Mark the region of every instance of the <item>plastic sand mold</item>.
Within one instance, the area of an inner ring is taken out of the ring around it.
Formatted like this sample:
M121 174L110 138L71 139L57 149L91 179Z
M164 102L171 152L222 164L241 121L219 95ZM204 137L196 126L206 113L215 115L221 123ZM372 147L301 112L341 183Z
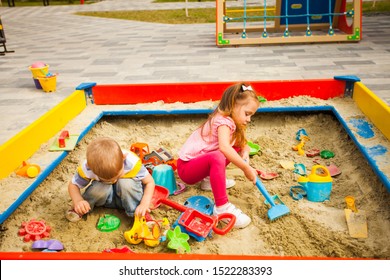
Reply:
M64 249L64 248L63 244L59 241L54 239L48 240L44 240L40 239L33 242L32 247L32 249L47 249L53 251L60 251Z
M327 150L322 150L320 153L321 158L327 159L332 158L336 155L331 151Z
M278 173L274 172L268 172L256 169L257 174L261 177L259 178L266 180L270 180L275 178L279 176Z
M188 234L182 232L180 226L176 226L173 230L168 230L167 234L167 238L170 242L166 246L171 249L176 250L176 253L190 252L190 247L188 243L189 238Z
M70 135L68 131L62 131L58 138L53 142L49 149L49 151L69 151L73 150L77 143L79 136L80 135Z
M249 141L247 143L250 149L250 153L248 153L252 156L257 154L257 152L258 154L260 150L260 146L257 144L253 143Z
M283 160L281 162L280 160L280 165L285 169L289 170L293 170L295 169L295 165L294 167L295 163L293 161Z
M100 218L97 224L97 228L101 231L104 232L109 232L117 229L120 225L120 219L113 215L107 214Z

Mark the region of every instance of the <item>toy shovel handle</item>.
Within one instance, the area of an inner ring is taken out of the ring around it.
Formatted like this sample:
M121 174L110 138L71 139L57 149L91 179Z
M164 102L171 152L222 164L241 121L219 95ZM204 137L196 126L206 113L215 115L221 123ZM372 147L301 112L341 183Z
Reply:
M185 212L187 209L188 208L171 200L165 199L161 199L160 202L177 210L181 212Z
M275 206L275 202L274 201L259 178L258 176L256 179L256 185L257 187L265 198L266 198L267 202L272 206Z
M212 228L215 233L220 235L224 235L230 231L233 227L235 223L237 217L230 213L220 213L222 214L218 214L218 219L217 221ZM218 228L217 226L219 221L223 219L229 219L229 221L224 228Z

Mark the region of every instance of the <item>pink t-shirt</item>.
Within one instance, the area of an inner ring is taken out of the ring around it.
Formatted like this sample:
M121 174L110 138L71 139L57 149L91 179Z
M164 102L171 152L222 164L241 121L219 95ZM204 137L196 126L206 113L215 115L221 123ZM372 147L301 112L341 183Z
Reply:
M206 123L203 129L203 138L201 134L202 129L199 128L193 132L184 144L178 153L180 160L187 161L204 154L213 151L217 150L219 148L218 139L218 127L222 125L227 125L230 129L230 140L233 134L236 129L236 126L233 120L229 117L222 116L221 114L217 114L211 121L211 135L209 134L210 130L209 122Z

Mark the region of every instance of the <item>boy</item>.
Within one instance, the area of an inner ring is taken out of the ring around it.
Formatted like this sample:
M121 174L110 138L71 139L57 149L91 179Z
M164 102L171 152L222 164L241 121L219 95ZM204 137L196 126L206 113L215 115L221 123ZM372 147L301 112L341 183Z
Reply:
M109 208L113 208L124 209L127 215L131 217L135 216L145 216L146 212L150 212L149 206L153 195L155 184L152 176L143 165L139 157L130 151L123 151L115 140L107 137L102 137L94 140L88 145L86 155L86 160L79 166L68 187L68 191L73 203L73 208L66 213L66 217L69 221L74 222L80 220L82 216L93 210L95 206L103 206ZM81 193L81 189L85 189L84 194Z

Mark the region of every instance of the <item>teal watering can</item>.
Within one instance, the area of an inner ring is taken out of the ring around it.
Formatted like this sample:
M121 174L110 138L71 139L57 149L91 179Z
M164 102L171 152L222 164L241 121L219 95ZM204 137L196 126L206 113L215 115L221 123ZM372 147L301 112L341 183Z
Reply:
M330 196L332 188L332 178L328 169L321 165L316 165L312 167L311 174L306 177L303 176L299 177L298 182L304 189L306 191L307 199L314 202L322 202L330 199Z

